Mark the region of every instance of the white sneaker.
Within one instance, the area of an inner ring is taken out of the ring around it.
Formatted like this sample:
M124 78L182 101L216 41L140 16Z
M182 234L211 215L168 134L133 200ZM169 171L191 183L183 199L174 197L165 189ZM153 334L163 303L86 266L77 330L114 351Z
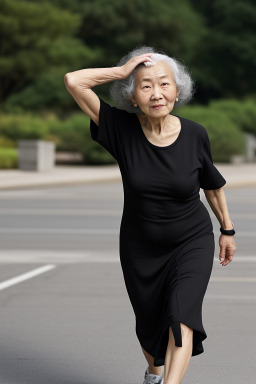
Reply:
M162 371L161 375L149 374L148 371L148 367L147 370L145 372L143 384L164 384L164 372Z

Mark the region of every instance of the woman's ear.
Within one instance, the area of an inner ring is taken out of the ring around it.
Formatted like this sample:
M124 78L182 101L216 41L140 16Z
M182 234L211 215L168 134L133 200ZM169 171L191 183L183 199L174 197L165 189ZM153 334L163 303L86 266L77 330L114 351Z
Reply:
M137 105L136 101L134 97L129 97L130 101L132 102L135 107L137 107Z

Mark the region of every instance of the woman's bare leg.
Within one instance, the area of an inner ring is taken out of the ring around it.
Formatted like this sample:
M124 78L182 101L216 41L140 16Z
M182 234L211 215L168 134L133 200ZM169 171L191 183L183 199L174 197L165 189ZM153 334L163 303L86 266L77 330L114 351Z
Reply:
M154 366L154 360L153 356L149 354L149 353L145 351L145 349L141 346L143 352L146 359L148 363L149 369L149 374L161 375L161 366L157 367Z
M186 372L192 355L193 337L193 330L182 323L180 323L181 328L182 342L182 347L176 347L173 333L171 327L169 327L169 340L166 352L165 362L164 377L164 384L180 384Z

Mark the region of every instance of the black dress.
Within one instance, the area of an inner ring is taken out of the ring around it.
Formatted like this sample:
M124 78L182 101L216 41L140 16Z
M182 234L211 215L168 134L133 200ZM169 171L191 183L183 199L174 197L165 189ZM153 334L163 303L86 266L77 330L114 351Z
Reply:
M176 346L182 347L180 321L193 329L193 346L192 357L204 352L202 341L208 338L202 323L202 304L212 270L215 246L212 221L207 209L200 199L199 188L211 190L221 188L227 182L213 164L209 139L206 129L200 124L176 115L181 121L181 130L177 139L172 144L163 147L154 145L146 138L137 115L111 106L100 98L99 127L90 119L90 132L92 139L101 144L116 160L119 166L122 178L124 197L123 213L120 228L119 244L120 260L126 287L135 315L136 324L135 328L138 339L142 347L154 357L154 366L164 365L169 336L169 327L171 326L174 334Z

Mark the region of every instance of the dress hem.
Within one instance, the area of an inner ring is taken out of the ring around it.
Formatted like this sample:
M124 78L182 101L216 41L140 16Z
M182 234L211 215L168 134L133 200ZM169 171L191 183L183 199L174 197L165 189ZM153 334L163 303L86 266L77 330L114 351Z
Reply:
M193 347L191 357L196 356L204 352L204 349L202 343L207 337L207 334L201 330L200 330L196 327L195 327L188 322L181 319L179 320L173 321L169 324L168 328L162 333L164 334L173 324L178 323L179 328L181 322L193 330ZM151 355L154 359L154 366L156 367L163 366L165 363L165 358L161 359L155 359L155 354L153 351L151 352L146 348L143 346L141 342L140 343L141 345L145 351ZM174 336L175 342L175 346L182 347L182 338L180 341L177 330L178 331L177 327L175 327ZM195 350L194 345L198 344L196 349ZM167 346L169 341L169 340L169 336L168 339ZM196 331L197 335L194 335ZM137 333L138 339L139 337Z

